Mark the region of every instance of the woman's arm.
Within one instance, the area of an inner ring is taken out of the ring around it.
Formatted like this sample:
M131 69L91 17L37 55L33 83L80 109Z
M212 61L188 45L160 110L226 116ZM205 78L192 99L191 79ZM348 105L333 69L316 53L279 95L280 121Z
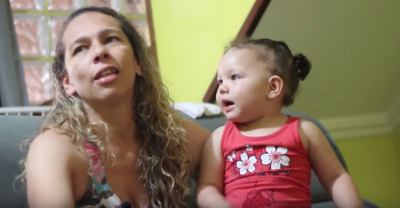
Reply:
M221 208L232 207L228 202L226 202L222 193L224 186L223 182L224 172L224 162L221 153L221 148L220 146L222 134L224 130L224 127L220 127L215 131L207 141L203 151L200 173L199 185L197 193L197 202L200 208Z
M361 199L355 184L354 182L348 173L343 167L337 158L325 136L319 128L311 122L306 120L302 120L299 129L300 136L307 141L310 161L313 169L318 177L319 180L324 187L332 197L335 204L340 208L346 208L350 207L355 208L361 208L363 207Z
M210 137L211 133L210 131L202 127L196 123L192 121L185 119L183 119L183 126L187 132L186 139L187 137L188 142L187 146L188 150L191 155L192 159L192 163L194 170L193 178L197 181L198 177L200 163L203 150L203 148L208 138Z
M69 139L50 131L47 131L34 139L31 145L27 156L26 171L27 190L29 207L34 208L74 207L74 200L72 188L71 175L72 153L73 147Z

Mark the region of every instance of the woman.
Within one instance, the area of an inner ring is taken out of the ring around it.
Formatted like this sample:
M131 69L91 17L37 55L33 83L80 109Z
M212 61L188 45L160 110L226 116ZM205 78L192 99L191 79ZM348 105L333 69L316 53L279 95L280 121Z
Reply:
M33 208L80 207L185 207L189 191L189 179L191 171L198 166L203 145L211 133L192 122L179 118L170 105L167 91L162 83L161 77L152 60L144 40L125 17L108 8L87 7L78 10L71 14L64 24L57 47L53 67L55 97L53 107L44 124L39 135L31 142L22 177L26 179L29 206Z

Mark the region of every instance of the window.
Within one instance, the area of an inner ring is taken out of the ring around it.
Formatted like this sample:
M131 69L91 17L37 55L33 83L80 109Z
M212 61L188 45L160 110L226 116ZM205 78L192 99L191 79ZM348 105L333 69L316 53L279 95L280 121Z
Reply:
M19 50L21 56L28 96L31 105L42 105L52 99L52 95L51 91L52 85L50 75L50 69L54 54L55 47L62 24L69 14L73 11L83 6L101 6L110 7L123 14L130 19L132 23L145 37L150 48L152 44L150 34L150 29L146 12L146 0L9 0L11 8L13 12L14 24L18 42Z

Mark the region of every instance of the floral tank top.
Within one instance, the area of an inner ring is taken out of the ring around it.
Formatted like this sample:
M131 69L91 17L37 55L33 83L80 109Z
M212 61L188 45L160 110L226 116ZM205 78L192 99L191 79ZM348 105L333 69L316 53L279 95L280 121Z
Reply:
M131 208L132 206L130 202L122 202L116 194L114 194L109 185L106 178L103 164L97 147L85 140L85 150L88 155L90 160L91 174L87 190L83 198L75 204L75 207L80 208ZM149 208L149 205L147 205L143 208Z

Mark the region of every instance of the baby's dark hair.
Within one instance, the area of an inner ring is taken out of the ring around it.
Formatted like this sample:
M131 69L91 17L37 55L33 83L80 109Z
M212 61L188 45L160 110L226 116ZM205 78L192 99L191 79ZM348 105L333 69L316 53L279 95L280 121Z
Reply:
M284 106L289 106L293 104L295 95L297 91L299 85L299 81L305 79L309 73L311 69L311 62L304 55L300 53L293 56L291 51L287 45L284 41L276 41L269 39L264 38L262 39L248 39L237 41L232 42L230 46L226 48L225 53L230 49L234 48L239 49L254 49L259 51L261 59L268 64L268 68L273 75L277 75L283 79L284 83L284 96L282 102ZM269 60L273 60L272 62Z

